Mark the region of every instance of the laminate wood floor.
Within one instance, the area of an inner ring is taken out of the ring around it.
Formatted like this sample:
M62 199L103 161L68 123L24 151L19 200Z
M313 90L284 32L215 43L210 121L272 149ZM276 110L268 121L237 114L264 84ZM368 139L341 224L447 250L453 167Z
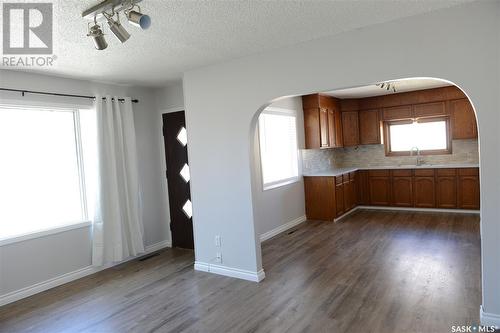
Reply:
M193 271L193 251L168 249L145 261L133 261L0 308L0 332L293 332L451 332L451 325L478 324L481 298L479 217L474 215L377 211L357 211L339 223L309 221L292 230L263 243L263 262L267 278L259 284L200 272Z

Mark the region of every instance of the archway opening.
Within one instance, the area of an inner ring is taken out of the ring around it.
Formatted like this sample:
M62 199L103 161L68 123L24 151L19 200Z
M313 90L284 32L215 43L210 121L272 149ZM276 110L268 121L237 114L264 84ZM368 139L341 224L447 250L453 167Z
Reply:
M381 296L379 307L389 306L392 291L399 290L408 297L402 306L412 308L411 297L421 297L425 311L432 308L431 298L421 291L434 290L444 304L467 297L472 318L477 317L477 308L481 305L480 208L480 189L478 125L472 103L461 89L449 81L431 78L410 78L383 81L363 86L279 98L267 103L257 111L252 127L252 187L255 229L262 244L263 266L268 273L275 271L299 284L311 281L335 285L342 284L349 290L351 283L362 283L367 293L377 289ZM444 314L447 325L457 318L451 309ZM353 292L353 303L362 305L363 293ZM442 276L457 276L443 283ZM408 281L413 281L413 287L402 288ZM388 281L376 286L378 278Z

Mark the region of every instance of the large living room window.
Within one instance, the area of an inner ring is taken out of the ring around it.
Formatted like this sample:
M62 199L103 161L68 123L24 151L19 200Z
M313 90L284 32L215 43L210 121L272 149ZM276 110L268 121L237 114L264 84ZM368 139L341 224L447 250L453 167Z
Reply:
M434 154L442 154L451 153L451 149L449 129L449 121L447 117L435 117L431 118L424 118L416 120L412 120L390 121L385 123L386 151L387 155L404 156L418 153L423 155Z
M298 168L298 151L296 121L296 111L278 108L266 108L259 117L259 131L260 151L262 171L263 185L264 190L270 189L292 183L299 179Z
M79 109L69 109L47 108L6 105L0 105L0 151L2 159L0 166L0 201L2 205L0 223L0 241L83 222L86 218L86 212L82 155L79 113Z

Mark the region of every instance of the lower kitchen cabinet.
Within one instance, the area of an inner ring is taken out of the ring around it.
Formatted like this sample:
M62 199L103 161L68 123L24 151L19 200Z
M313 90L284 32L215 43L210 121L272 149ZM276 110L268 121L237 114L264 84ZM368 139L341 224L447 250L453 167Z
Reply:
M390 177L389 170L368 170L369 181L369 189L370 203L371 205L390 206Z
M351 173L343 175L343 179L344 201L344 211L346 212L352 209L357 205L356 194L355 174L354 173Z
M357 192L356 194L357 186L357 172L351 172L350 175L350 186L351 190L350 193L351 197L350 200L350 204L349 209L352 209L356 207L357 205Z
M476 210L480 209L480 193L479 172L478 168L450 168L446 169L405 169L383 170L363 170L336 176L314 177L304 177L306 204L306 214L308 219L331 221L350 211L358 205L377 206L413 207L422 208L465 209Z
M369 205L370 203L369 193L368 186L368 172L365 170L360 170L355 173L356 180L355 182L356 186L356 190L357 204L360 205Z
M457 208L457 184L456 169L438 169L436 172L436 208L451 209Z
M393 173L392 184L392 205L400 207L413 207L413 182L411 170L396 170L405 176L395 175Z
M336 213L336 217L340 216L345 212L344 205L344 191L343 176L341 175L335 177L335 199L336 207L335 209Z
M357 206L356 189L356 173L353 172L338 176L312 177L304 177L306 215L308 219L331 221L335 218L339 217Z
M473 168L458 169L458 208L462 209L466 209L477 210L480 208L480 194L479 173L477 168Z
M436 205L435 200L435 180L434 176L414 176L414 206L421 208L435 208Z
M334 177L304 177L305 201L306 215L308 219L317 220L332 220L335 216L335 197L333 193L335 190Z

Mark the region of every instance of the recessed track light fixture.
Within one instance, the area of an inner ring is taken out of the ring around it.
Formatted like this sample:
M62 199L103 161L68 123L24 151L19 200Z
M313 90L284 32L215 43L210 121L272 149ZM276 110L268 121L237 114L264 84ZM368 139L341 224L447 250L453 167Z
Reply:
M91 37L97 50L102 50L106 49L108 45L104 37L103 28L99 25L98 20L106 20L112 33L121 43L125 43L130 38L130 34L128 32L122 25L120 21L120 12L123 12L128 21L131 25L139 28L145 30L149 28L151 24L151 18L147 15L142 13L140 8L137 4L143 0L106 0L88 9L82 13L82 17L93 21L93 26L89 26L87 36Z
M106 49L108 45L104 37L104 34L101 28L98 23L94 19L94 25L90 27L87 36L91 37L93 39L94 45L97 50L102 50Z

